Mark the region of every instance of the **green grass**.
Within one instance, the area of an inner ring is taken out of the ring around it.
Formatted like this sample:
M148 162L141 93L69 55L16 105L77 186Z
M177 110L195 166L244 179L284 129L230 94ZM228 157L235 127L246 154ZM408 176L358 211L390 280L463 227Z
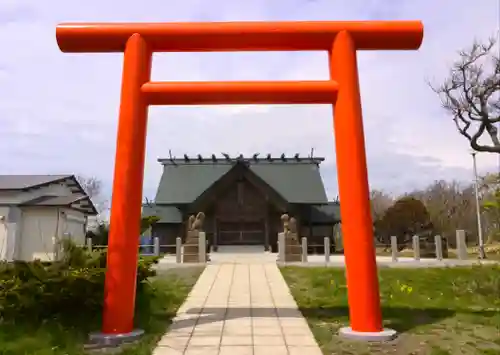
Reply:
M340 338L336 335L340 327L348 324L348 313L347 290L343 269L315 268L283 267L282 272L302 312L307 319L316 338L325 354L369 354L430 355L460 354L467 355L478 354L487 355L500 354L500 266L483 266L465 268L425 269L380 269L379 276L384 326L395 329L401 333L395 341L384 343L366 343L350 341Z
M146 330L146 335L137 343L126 346L112 353L123 355L142 355L151 354L157 342L166 330L177 310L184 300L204 268L192 267L194 268L181 268L164 271L150 281L151 289L136 300L137 307L136 318L137 327ZM99 317L89 317L79 314L76 308L74 316L80 318L81 322L78 327L72 327L64 326L55 321L48 321L42 325L26 324L0 324L0 355L83 355L90 352L84 350L84 343L88 340L88 332L99 330L100 324Z

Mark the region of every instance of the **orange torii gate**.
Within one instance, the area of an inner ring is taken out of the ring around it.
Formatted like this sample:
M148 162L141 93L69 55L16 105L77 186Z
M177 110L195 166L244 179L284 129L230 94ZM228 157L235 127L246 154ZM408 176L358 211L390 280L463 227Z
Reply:
M57 26L56 34L59 47L63 52L124 52L123 73L112 200L102 336L107 342L141 334L133 328L138 250L148 105L243 104L332 104L334 108L334 127L341 215L345 255L351 327L341 331L344 335L365 338L372 335L381 339L394 335L383 331L370 206L356 50L414 50L420 47L423 37L423 24L418 21L370 21L366 22L251 22L197 23L68 23ZM330 81L185 82L150 82L152 52L264 51L303 51L320 50L329 51Z

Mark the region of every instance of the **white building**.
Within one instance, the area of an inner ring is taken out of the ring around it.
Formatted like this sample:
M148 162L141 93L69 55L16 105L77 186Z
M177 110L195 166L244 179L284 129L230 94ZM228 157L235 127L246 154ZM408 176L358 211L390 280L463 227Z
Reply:
M87 217L97 215L95 206L77 181L74 175L0 175L0 260L21 260L30 261L35 259L46 260L54 260L58 240L65 237L73 239L77 244L84 245Z

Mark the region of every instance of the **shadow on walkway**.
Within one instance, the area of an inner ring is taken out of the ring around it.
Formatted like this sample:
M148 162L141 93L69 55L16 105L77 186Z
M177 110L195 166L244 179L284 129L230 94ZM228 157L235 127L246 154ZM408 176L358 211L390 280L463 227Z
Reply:
M205 324L246 317L261 318L272 318L276 317L285 318L293 318L300 319L304 317L310 320L314 320L328 323L347 324L349 312L347 307L338 306L340 307L322 308L304 308L299 310L292 308L226 308L222 307L218 308L193 308L188 310L187 314L195 315L200 314L199 318L191 319L180 319L175 322L174 328L194 327L193 321L197 324ZM382 309L385 325L400 332L406 332L419 326L433 324L454 316L458 313L465 314L478 315L486 317L495 317L499 312L490 311L454 310L434 308L387 307L383 307Z

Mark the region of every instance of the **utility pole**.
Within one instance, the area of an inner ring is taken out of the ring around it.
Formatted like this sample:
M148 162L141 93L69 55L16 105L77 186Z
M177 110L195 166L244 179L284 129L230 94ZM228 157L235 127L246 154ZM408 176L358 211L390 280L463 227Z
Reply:
M477 173L476 152L471 153L473 160L474 185L475 191L476 210L477 220L478 235L479 251L479 259L486 259L486 257L484 249L484 245L482 229L481 216L479 198L478 175Z

